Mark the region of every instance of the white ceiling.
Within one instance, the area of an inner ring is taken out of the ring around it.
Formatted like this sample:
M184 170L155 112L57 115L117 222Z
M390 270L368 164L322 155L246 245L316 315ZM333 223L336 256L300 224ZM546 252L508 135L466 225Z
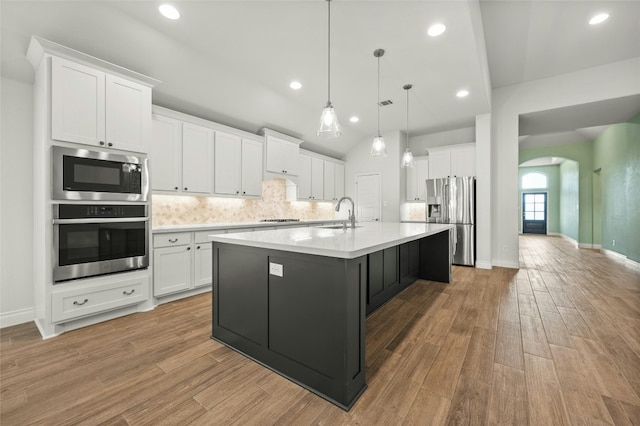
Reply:
M474 126L475 115L490 112L489 97L491 86L500 87L640 56L640 2L636 1L388 1L332 0L332 63L331 98L343 126L343 137L326 140L315 136L320 112L327 99L327 3L323 1L174 1L183 16L179 21L168 21L157 12L158 1L5 1L0 1L3 76L31 83L34 74L24 57L31 33L163 81L152 94L154 103L252 132L266 126L306 140L303 147L338 157L376 132L377 95L376 91L377 63L372 51L382 47L380 97L395 103L380 110L380 131L404 130L406 122L406 93L401 86L410 82L410 134L416 135ZM591 27L585 22L599 10L608 10L612 17L599 27ZM447 31L437 39L426 36L427 26L438 21L447 24ZM293 78L302 82L303 88L295 93L287 86ZM459 99L454 95L461 87L471 91L470 97ZM352 124L348 120L351 115L360 116L360 123Z

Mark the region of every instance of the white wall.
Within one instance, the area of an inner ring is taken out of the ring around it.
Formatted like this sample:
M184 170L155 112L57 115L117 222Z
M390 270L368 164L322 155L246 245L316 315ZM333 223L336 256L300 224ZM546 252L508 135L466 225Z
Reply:
M0 328L33 320L34 313L33 212L33 132L32 128L33 114L32 85L27 84L3 77L0 81L0 118L1 122L0 141L0 319Z
M400 222L400 205L404 198L406 179L400 166L401 160L401 155L406 145L406 140L403 133L398 131L383 134L388 153L388 157L371 157L370 152L373 135L357 145L348 152L345 158L345 194L355 199L356 194L355 179L356 174L381 172L381 182L382 203L381 220L388 222Z
M534 112L633 95L640 94L640 57L610 64L494 90L492 94L492 140L491 144L492 182L491 192L492 200L492 262L494 266L519 267L518 226L519 221L518 176L518 119L520 114Z
M466 127L463 128L435 133L414 136L410 137L410 147L414 156L422 156L426 155L426 150L429 148L442 146L453 145L468 143L474 143L476 139L475 127Z

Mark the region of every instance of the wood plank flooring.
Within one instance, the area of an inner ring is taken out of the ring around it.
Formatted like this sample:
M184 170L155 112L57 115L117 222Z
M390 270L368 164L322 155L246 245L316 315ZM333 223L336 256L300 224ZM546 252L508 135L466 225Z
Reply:
M487 424L540 425L640 425L640 274L593 250L578 250L558 237L520 236L521 270L495 268L489 271L455 266L452 285L419 280L367 319L366 366L368 389L348 413L210 339L211 295L203 295L159 306L153 311L124 317L43 341L32 323L1 329L0 364L0 424L175 425L402 425Z

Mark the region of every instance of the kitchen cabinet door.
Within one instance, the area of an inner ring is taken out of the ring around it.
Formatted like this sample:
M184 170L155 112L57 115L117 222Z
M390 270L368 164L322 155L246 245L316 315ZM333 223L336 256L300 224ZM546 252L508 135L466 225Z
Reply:
M198 287L210 285L212 284L212 244L210 243L195 243L194 260L194 278L193 276L194 287Z
M182 170L182 147L181 143L182 135L182 124L180 121L154 114L152 124L152 144L150 152L150 161L152 188L153 191L161 191L178 192L181 186Z
M105 73L61 58L52 57L51 126L51 138L58 140L97 146L105 145Z
M266 170L269 172L286 175L298 175L298 164L299 146L295 143L283 140L269 135L266 140Z
M182 148L182 191L187 193L210 194L212 191L212 171L213 131L205 127L196 125L189 123L183 123Z
M465 148L463 149L456 149L451 151L451 176L476 176L475 163L475 148Z
M184 245L180 246L158 248L154 249L154 268L153 266L154 297L177 292L187 290L191 287L192 278L191 273L191 264L192 254L191 245Z
M306 155L300 154L299 157L299 173L297 189L297 198L300 200L312 200L312 157Z
M107 74L105 81L106 100L105 115L105 136L108 147L137 152L148 152L151 129L151 88L125 79Z
M429 177L428 173L429 167L429 162L428 157L416 157L414 160L414 168L406 168L407 177L406 188L407 192L406 201L426 201L426 181Z
M445 178L451 175L450 163L451 159L451 152L448 150L441 150L437 151L435 150L429 152L429 178Z
M242 165L241 169L242 195L245 196L259 197L262 195L263 161L263 142L246 139L242 139Z
M323 199L326 201L331 201L335 200L335 168L336 164L325 160L324 165L324 194Z
M221 132L215 132L215 139L214 166L214 191L216 194L231 195L240 195L241 189L241 168L242 142L241 137Z
M311 200L323 200L324 194L324 160L318 158L312 157L311 166Z
M334 196L334 200L338 200L345 195L345 166L342 164L335 164L335 177Z

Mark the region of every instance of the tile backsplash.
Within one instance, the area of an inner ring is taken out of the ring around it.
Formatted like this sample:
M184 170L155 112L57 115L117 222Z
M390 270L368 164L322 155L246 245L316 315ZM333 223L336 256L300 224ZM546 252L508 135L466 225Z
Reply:
M290 218L306 220L315 219L335 219L334 203L328 202L292 202L286 200L286 179L273 179L262 182L262 199L242 199L193 196L152 195L152 226L159 226L216 223L255 222L263 219L284 218Z
M426 221L426 211L424 203L408 203L408 220L421 221Z

